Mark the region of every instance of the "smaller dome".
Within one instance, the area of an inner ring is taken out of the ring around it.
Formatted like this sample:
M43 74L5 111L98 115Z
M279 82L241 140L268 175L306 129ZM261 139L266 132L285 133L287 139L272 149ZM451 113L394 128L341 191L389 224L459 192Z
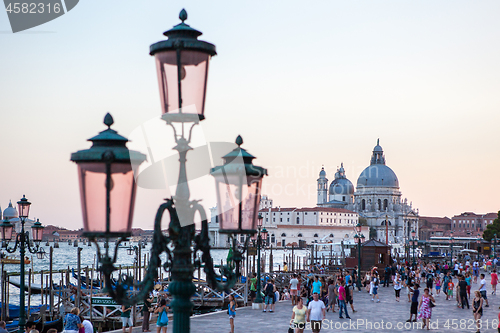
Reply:
M9 202L9 203L8 207L4 210L3 215L4 220L6 218L11 219L16 218L18 217L18 213L16 209L12 206L12 202Z
M324 169L324 168L323 166L319 174L320 178L324 178L326 177L326 173Z
M331 184L329 188L329 194L332 195L353 195L354 193L354 187L352 183L352 182L345 178L336 178Z

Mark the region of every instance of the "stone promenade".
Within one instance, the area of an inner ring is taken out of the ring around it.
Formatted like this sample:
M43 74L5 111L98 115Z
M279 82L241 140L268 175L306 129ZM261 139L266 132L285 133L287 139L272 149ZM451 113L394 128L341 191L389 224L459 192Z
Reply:
M354 303L357 313L352 313L349 306L349 313L351 320L338 318L338 313L327 312L322 332L396 332L423 331L417 326L405 322L409 317L410 306L405 289L401 291L401 301L396 303L394 291L392 287L379 287L380 303L373 303L367 291L355 292ZM292 306L290 301L281 301L276 306L276 311L272 313L253 310L249 307L238 308L235 323L235 333L268 333L281 332L286 333L290 322ZM440 294L436 299L437 306L433 310L431 322L431 330L437 332L477 332L473 319L472 310L457 308L456 301L446 301L444 295ZM191 332L229 332L229 321L226 311L197 316L191 318ZM489 307L484 308L483 325L481 332L497 332L500 295L491 295L491 286L487 274ZM479 284L472 284L471 293L479 288ZM166 332L172 332L172 320ZM141 333L140 327L134 328L134 333ZM151 324L151 330L155 333L155 325ZM304 332L312 332L309 328ZM454 279L455 285L458 280Z

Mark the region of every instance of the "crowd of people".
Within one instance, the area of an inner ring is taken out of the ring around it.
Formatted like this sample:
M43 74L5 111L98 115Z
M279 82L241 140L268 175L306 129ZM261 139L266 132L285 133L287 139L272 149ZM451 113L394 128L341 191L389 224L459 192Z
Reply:
M422 321L422 328L429 329L432 316L432 309L436 304L436 298L442 297L444 301L455 301L458 308L472 310L472 318L476 321L477 332L480 332L482 314L489 305L485 274L491 273L491 294L495 296L498 279L496 268L500 263L497 259L489 260L459 260L455 258L450 262L418 260L414 265L406 261L396 262L383 268L375 267L363 273L359 280L356 266L352 271L340 270L332 274L324 265L313 265L307 274L293 274L288 286L278 291L274 280L267 281L263 287L265 298L264 312L274 312L276 301L290 299L293 307L292 312L293 330L297 333L303 333L307 321L309 321L313 332L319 332L327 311L338 312L339 319L350 319L349 312L356 312L354 304L354 292L363 290L370 294L372 302L380 302L379 288L394 288L395 302L401 302L401 292L405 290L410 304L409 322ZM256 276L251 279L251 289L255 290ZM487 273L480 273L481 268Z

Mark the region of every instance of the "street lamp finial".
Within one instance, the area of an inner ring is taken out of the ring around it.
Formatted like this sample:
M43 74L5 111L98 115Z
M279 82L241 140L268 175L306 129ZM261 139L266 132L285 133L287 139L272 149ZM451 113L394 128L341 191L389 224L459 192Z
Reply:
M186 19L187 21L187 12L184 8L180 11L179 18L183 23Z
M113 118L110 113L105 114L104 123L107 127L108 125L108 130L110 127L114 122Z

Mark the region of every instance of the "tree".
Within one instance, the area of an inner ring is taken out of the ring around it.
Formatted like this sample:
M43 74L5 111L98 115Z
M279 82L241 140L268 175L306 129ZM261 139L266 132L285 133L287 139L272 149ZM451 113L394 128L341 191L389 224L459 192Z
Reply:
M360 224L360 225L364 226L368 226L368 223L366 218L360 217L359 217L358 221Z
M369 235L369 239L376 239L377 237L377 231L375 227L370 227Z
M487 225L486 229L483 233L483 239L487 241L491 241L494 237L494 233L495 234L499 237L500 237L500 210L499 212L498 210L497 217L493 222L492 224Z

